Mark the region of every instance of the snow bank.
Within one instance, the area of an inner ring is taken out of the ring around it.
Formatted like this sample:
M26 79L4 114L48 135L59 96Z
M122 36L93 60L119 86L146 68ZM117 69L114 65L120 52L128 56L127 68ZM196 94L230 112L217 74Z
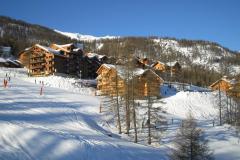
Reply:
M189 112L192 112L193 116L198 119L213 119L217 117L218 111L216 107L215 109L216 104L215 103L215 99L217 98L215 94L211 92L186 92L182 91L177 93L176 94L175 96L171 96L163 99L164 104L162 105L166 110L169 113L173 115L177 116L181 118L185 118Z
M95 93L95 89L91 87L85 87L86 84L90 84L95 85L95 80L81 80L76 78L72 78L65 75L63 76L56 76L36 77L28 77L27 72L28 71L24 68L0 68L0 72L3 74L9 73L12 77L16 77L28 82L33 83L39 84L43 82L45 87L50 87L57 88L73 92L85 95L94 95Z

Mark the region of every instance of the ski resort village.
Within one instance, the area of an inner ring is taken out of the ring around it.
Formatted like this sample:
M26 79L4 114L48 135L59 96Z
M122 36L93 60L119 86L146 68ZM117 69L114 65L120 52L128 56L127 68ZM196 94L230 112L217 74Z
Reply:
M70 0L68 6L59 1L51 2L46 0L46 9L39 11L38 7L43 6L40 2L11 2L12 9L8 11L11 0L0 5L0 14L12 16L0 16L0 160L240 160L240 52L232 46L224 41L228 37L223 37L214 39L211 35L204 37L210 33L217 34L224 25L218 25L212 32L211 27L212 23L206 18L206 13L210 14L209 19L211 19L210 9L201 8L201 14L198 7L205 6L205 2L199 2L198 6L182 1L188 7L185 12L189 14L182 15L177 6L182 6L177 1L171 4L173 15L163 12L160 6L169 5L168 2L154 2L142 3L124 2L130 6L117 2L114 4L93 2L90 8L88 2L80 2ZM198 19L205 25L201 25L191 16L196 12L205 16ZM197 23L198 27L176 18L179 16L188 17L189 21ZM230 32L238 33L234 28L220 31L230 35ZM146 19L150 14L162 23ZM228 2L223 6L213 0L218 7L227 7ZM163 14L173 20L174 24L165 19ZM239 16L239 12L235 9L228 8L229 13L233 10ZM236 37L230 40L240 42ZM239 31L240 24L236 22L234 26L238 26ZM133 16L130 22L127 16ZM161 36L170 34L172 37ZM208 7L214 5L209 2ZM184 22L184 29L180 26ZM47 15L41 12L46 10ZM29 11L26 15L24 10ZM204 34L207 29L208 34Z

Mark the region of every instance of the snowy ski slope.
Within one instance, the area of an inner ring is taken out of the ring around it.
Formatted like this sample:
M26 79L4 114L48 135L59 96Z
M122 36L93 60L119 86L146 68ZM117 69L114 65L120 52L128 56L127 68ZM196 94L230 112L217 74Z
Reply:
M21 80L21 79L12 77L9 88L3 88L1 83L0 88L0 159L12 160L14 159L21 160L40 159L44 160L48 159L55 160L53 159L71 160L75 159L84 160L108 160L136 159L143 160L151 158L152 159L166 159L165 153L159 149L136 144L122 140L116 135L108 136L108 131L102 128L99 124L104 122L98 113L99 109L99 101L97 97L91 96L87 96L55 88L45 87L42 96L39 95L41 85ZM2 82L6 72L0 71L0 81Z
M36 78L37 84L35 84L35 78L27 78L25 69L12 69L0 68L0 159L8 160L49 159L59 159L66 160L78 159L89 160L93 159L102 160L120 160L124 159L131 160L168 159L168 155L174 147L173 143L176 132L182 121L190 110L198 122L200 127L206 132L204 136L209 142L209 146L214 152L215 159L222 160L240 160L240 141L237 136L238 132L233 127L226 125L212 127L212 120L215 119L217 125L217 119L218 111L216 107L216 93L208 92L174 92L175 88L167 91L167 96L162 99L163 103L153 105L160 105L168 112L164 115L168 118L168 127L161 137L160 144L156 147L137 144L126 141L126 134L118 135L114 124L108 124L106 115L99 113L99 109L100 99L91 94L92 89L86 88L84 90L74 89L74 80L69 78L60 77L56 76ZM3 88L2 83L6 73L11 73L12 76L9 88ZM38 81L44 81L43 95L39 95L41 86ZM170 122L173 117L173 123Z

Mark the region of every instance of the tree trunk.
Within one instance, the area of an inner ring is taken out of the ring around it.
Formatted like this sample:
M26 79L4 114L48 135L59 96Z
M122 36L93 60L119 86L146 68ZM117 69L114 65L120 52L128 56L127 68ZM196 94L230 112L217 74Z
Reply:
M117 114L117 119L118 129L118 133L121 134L122 133L121 126L120 112L119 97L118 81L117 69L117 65L116 68L116 85L115 83L116 87L116 100ZM118 43L117 45L117 51L115 55L115 57L117 60L117 55L116 54L120 53L119 52Z
M119 97L118 82L118 77L116 72L116 100L117 114L117 119L118 129L118 133L121 134L122 133L121 128L121 122L120 115L120 111L119 106L120 108L119 103Z
M220 84L219 85L219 90L218 88L219 94L219 121L221 127L222 125L222 108L221 101L221 97Z
M150 122L151 116L151 98L149 94L148 95L148 118L147 122L148 126L148 144L151 144L151 120Z
M126 134L130 135L129 134L130 126L130 115L129 100L129 88L127 85L127 92L125 96L127 96L125 98L126 106L125 111L126 109L126 116L125 114L126 118L125 116L126 122Z
M135 100L134 95L134 79L132 79L132 102L133 116L134 130L134 141L136 144L138 140L137 139L137 132L136 117L135 103L134 100Z

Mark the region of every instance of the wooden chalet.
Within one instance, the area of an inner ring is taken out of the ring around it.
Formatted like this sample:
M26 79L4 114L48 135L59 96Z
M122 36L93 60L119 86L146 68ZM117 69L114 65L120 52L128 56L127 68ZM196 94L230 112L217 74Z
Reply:
M145 65L149 65L149 61L148 58L141 58L140 61L142 63Z
M24 50L25 51L20 52L19 60L25 67L29 69L29 74L33 76L41 76L53 74L55 72L65 73L66 69L67 58L62 51L53 49L49 47L44 46L37 44L35 44L35 45L31 47Z
M116 95L117 92L116 91L118 88L118 94L123 96L126 88L125 87L124 79L122 77L121 78L117 72L116 67L115 65L107 64L102 64L99 69L98 69L96 73L98 74L97 79L97 88L101 93L103 95Z
M152 66L152 68L155 70L157 70L161 72L165 72L166 70L166 65L163 63L159 61L155 62Z
M80 78L94 79L98 76L96 72L101 65L103 63L109 59L104 55L99 55L95 53L90 53L84 54L82 49L83 47L79 44L72 43L70 44L60 45L56 44L52 44L48 47L37 44L31 47L26 49L20 53L19 61L26 67L29 69L30 75L35 76L40 76L53 74L55 72L68 74L81 77Z
M67 69L66 73L68 74L75 75L80 77L80 74L82 66L82 60L84 55L82 50L80 49L76 49L73 51L69 52L70 54L68 55L67 62Z
M144 69L146 66L146 64L142 61L143 60L138 57L134 57L130 59L131 63L133 63L133 64L135 67Z
M166 69L167 71L172 73L175 74L179 73L181 70L181 66L179 62L177 61L173 61L175 62L170 62L166 63Z
M64 52L64 54L67 58L67 64L66 73L69 74L77 76L81 78L88 79L95 79L97 76L96 71L107 58L105 55L101 55L94 53L88 53L84 54L82 48L83 48L80 44L76 43L72 43L70 44L60 45L56 44L52 44L50 47Z
M103 63L107 63L108 61L108 57L106 55L102 55L95 53L86 53L86 56L91 59L95 59L99 61L99 62L103 64Z
M180 72L181 70L181 66L177 61L173 62L164 63L159 61L155 62L151 67L156 71L158 71L162 73L167 72L167 73L176 74Z
M225 76L215 82L209 86L210 89L215 90L219 90L227 92L232 86L235 82L233 81L235 80L231 80L229 79Z
M63 52L62 53L62 55L67 56L69 56L69 54L72 50L72 46L73 44L60 45L56 44L51 44L50 47L51 48L55 50Z
M162 78L158 76L155 72L150 69L145 69L136 68L129 72L133 73L129 76L127 76L127 72L126 67L114 65L104 64L97 70L98 77L97 78L98 85L97 83L97 89L99 90L101 94L105 95L116 96L117 94L117 89L118 91L118 95L121 96L125 96L127 91L131 91L133 90L135 98L143 99L147 96L152 96L159 97L160 95L160 86L163 82Z
M238 98L239 100L240 96L240 80L236 81L235 82L235 83L231 85L231 86L227 92L227 96L228 95L234 98Z
M55 50L60 51L62 52L64 56L68 57L70 56L72 52L77 52L75 51L83 50L83 48L82 44L78 43L72 43L68 44L64 44L62 45L56 44L51 44L50 47L51 48Z

